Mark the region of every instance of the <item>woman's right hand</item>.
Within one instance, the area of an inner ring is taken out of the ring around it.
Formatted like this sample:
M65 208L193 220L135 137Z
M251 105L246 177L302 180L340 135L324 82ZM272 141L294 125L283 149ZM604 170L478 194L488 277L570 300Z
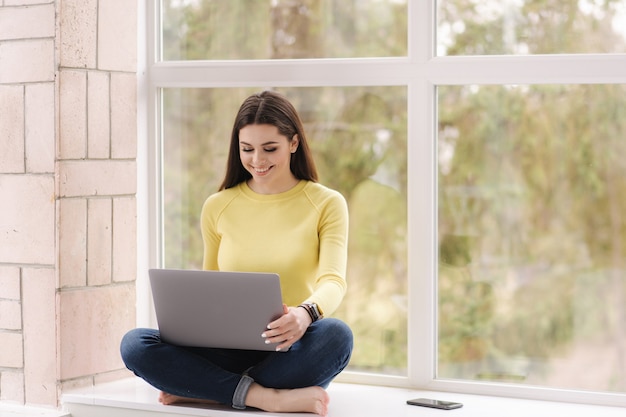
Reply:
M266 339L266 343L278 343L276 351L288 350L293 344L300 340L312 322L311 318L305 309L297 307L288 307L283 303L284 315L267 325L267 330L261 335Z

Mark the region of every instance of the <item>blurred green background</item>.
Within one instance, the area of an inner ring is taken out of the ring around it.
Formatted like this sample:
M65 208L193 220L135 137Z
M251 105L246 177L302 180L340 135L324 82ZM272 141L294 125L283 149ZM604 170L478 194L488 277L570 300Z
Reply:
M626 198L626 87L622 85L545 85L439 86L437 90L438 120L437 156L438 164L438 378L500 381L565 388L613 391L626 391ZM337 316L348 321L357 339L350 370L407 375L407 140L407 120L407 87L383 86L377 87L279 88L299 110L324 184L341 192L347 198L351 217L348 272L349 292ZM399 0L186 0L162 1L164 60L391 57L407 55L407 2ZM535 0L478 1L444 0L437 2L437 51L440 55L604 53L625 53L626 8L623 1ZM233 118L243 99L261 88L163 89L163 123L165 266L200 269L203 254L198 217L204 200L221 182Z

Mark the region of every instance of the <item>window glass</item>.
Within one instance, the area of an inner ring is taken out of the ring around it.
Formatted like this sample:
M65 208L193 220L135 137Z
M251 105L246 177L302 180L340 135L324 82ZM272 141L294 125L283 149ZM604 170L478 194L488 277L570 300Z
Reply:
M405 0L161 0L162 35L162 60L207 60L333 58L407 56L407 4Z
M407 258L407 189L407 104L406 87L370 87L320 88L286 88L278 90L287 96L300 113L318 168L321 183L341 192L348 202L350 217L348 269L348 292L336 316L345 320L351 327L355 336L355 348L350 366L351 370L400 375L407 375ZM260 89L237 88L212 89L194 88L186 89L168 88L162 90L163 101L162 124L164 255L164 265L169 268L202 268L202 242L199 225L200 210L205 199L216 191L223 178L230 135L235 115L242 101Z
M626 53L626 3L622 0L438 0L437 35L437 55L550 54L581 53Z
M438 284L438 378L505 382L547 387L599 391L626 391L626 326L626 157L626 85L533 85L471 86L443 86L438 88L438 233L439 251Z

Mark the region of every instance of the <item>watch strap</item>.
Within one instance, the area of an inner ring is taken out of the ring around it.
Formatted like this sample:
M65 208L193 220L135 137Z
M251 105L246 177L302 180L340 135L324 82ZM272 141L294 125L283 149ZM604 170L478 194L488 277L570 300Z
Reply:
M304 303L300 305L299 306L299 307L304 308L307 312L313 323L314 322L315 322L322 318L323 318L323 316L320 310L317 305L318 304L312 303Z

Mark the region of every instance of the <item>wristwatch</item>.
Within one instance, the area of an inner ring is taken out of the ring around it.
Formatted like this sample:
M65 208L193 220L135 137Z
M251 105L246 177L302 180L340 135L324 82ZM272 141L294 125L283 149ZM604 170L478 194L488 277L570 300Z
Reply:
M309 315L312 321L312 322L316 322L318 320L323 318L323 313L316 303L304 303L298 306L301 307L305 309Z

